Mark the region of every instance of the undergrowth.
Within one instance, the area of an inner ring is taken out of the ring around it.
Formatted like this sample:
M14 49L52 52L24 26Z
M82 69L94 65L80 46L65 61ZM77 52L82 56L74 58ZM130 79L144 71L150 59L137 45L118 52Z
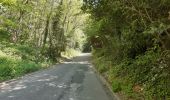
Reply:
M148 50L144 55L140 55L133 59L124 58L121 62L117 63L116 60L112 60L113 57L109 56L111 57L105 56L103 55L104 51L101 50L100 52L93 52L93 61L96 67L96 68L101 74L105 76L108 81L111 85L113 91L119 94L123 94L124 95L123 99L127 100L131 99L136 100L144 100L142 99L151 100L169 100L170 98L170 92L169 85L170 77L168 76L169 71L167 69L168 66L163 62L163 58L161 57L161 53L157 52L155 52L152 50Z
M46 67L50 65L52 62L48 60L45 60L45 57L41 56L39 53L40 50L37 50L37 48L34 48L26 45L22 45L10 43L1 43L0 46L0 81L3 81L18 77L22 76L23 75L28 73L33 72Z

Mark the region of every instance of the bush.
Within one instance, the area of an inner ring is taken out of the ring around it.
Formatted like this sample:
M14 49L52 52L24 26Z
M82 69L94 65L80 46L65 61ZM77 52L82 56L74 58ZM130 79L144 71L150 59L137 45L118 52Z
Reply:
M42 67L47 66L47 65L52 62L45 62L45 60L42 64L42 60L40 63L41 58L40 61L37 57L36 59L36 53L37 51L33 48L28 46L22 45L24 46L19 45L15 45L11 43L12 44L6 43L2 43L0 46L0 77L0 81L6 80L21 76L28 73L36 71L42 68Z
M0 58L0 80L9 79L14 77L13 69L14 63L6 58Z
M112 83L112 90L115 92L120 92L122 89L121 85L123 84L118 80L114 80Z
M94 54L93 59L95 65L99 72L103 74L104 73L106 72L108 74L104 76L107 76L108 81L111 83L113 91L116 92L118 92L123 91L128 97L133 98L139 99L142 98L148 98L148 100L150 100L154 98L160 98L158 99L164 98L168 98L169 92L170 94L170 89L168 89L169 85L168 84L169 80L168 76L169 70L168 72L167 67L168 67L162 58L160 58L160 54L161 54L159 50L156 51L152 49L149 49L145 54L136 56L136 58L135 59L125 58L119 63L116 61L109 62L112 60L109 61L109 56L103 56L102 54L104 53L103 50L96 52L98 53L92 53Z
M0 58L0 80L5 80L20 76L25 74L39 70L41 67L41 65L35 63L30 61L17 61L12 59L10 60L6 58Z
M21 75L25 74L39 70L41 67L41 66L33 62L27 61L21 61L23 62L19 62L15 68L14 67L16 75Z

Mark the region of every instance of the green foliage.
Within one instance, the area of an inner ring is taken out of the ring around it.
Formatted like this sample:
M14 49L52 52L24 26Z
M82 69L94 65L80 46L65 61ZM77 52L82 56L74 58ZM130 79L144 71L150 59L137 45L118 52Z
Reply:
M115 92L120 92L122 89L121 84L118 80L114 80L112 83L112 90Z
M41 68L40 65L37 64L33 62L29 61L21 61L23 62L19 62L14 69L16 75L18 76L26 74L32 72L39 70Z
M9 39L10 34L6 31L0 29L0 40L3 41L8 41Z
M0 0L0 4L1 3L5 5L12 5L16 3L16 0Z
M81 51L85 53L86 52L91 52L92 51L91 44L88 42L84 43L84 44L82 48L84 49Z
M0 81L2 81L10 79L21 76L28 73L36 71L45 67L52 63L50 62L45 61L45 57L43 56L41 56L41 59L37 58L39 57L34 55L38 55L36 51L38 50L30 47L26 45L15 45L11 43L2 43L0 46Z
M103 50L99 50L101 51L97 53L92 53L96 56L93 57L95 65L96 65L97 69L100 73L104 73L105 72L109 69L111 65L108 63L110 61L106 61L108 60L103 56L102 55L104 51ZM93 52L94 52L94 51L93 50Z
M12 78L13 76L13 64L14 66L13 62L9 61L8 59L3 57L4 58L0 58L0 66L1 64L0 69L0 80L4 80L5 78L8 79Z
M50 64L55 63L61 59L61 57L71 57L75 56L79 53L82 48L85 38L85 36L82 30L84 24L87 17L87 15L82 13L81 10L82 2L78 0L70 0L72 1L64 0L59 1L51 0L10 0L0 0L0 81L17 77L37 70L42 68L46 68Z
M126 0L98 0L100 1L92 0L84 0L84 4L82 8L85 12L87 12L91 14L90 20L85 31L88 36L89 40L93 37L98 36L103 45L101 49L97 49L93 48L94 56L94 62L97 68L102 74L107 72L108 81L112 84L113 90L119 92L123 92L131 98L138 99L142 97L148 100L155 99L168 99L170 96L170 89L166 88L168 87L170 71L169 70L170 66L169 59L170 49L169 45L170 41L169 20L168 15L170 7L170 3L169 0L159 0L155 1L139 0Z

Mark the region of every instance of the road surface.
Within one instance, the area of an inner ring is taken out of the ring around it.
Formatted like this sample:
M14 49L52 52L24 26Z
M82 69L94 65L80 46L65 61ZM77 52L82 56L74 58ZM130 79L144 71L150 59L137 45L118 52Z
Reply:
M36 72L25 76L20 79L13 81L8 82L0 83L0 100L115 100L104 86L100 80L97 76L93 71L89 62L90 56L90 54L82 54L82 55L75 58L71 61L56 65L48 69L39 71Z

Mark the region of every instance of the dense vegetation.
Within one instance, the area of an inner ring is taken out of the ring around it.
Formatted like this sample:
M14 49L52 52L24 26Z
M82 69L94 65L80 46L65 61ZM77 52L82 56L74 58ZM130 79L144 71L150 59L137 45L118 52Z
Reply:
M20 76L30 72L32 72L45 67L54 62L59 62L62 56L70 56L84 48L84 53L91 50L90 46L92 45L93 55L93 61L100 73L105 76L105 77L112 86L114 92L116 92L124 98L139 100L143 99L150 100L170 100L170 22L170 0L82 0L84 1L78 0L0 0L0 81ZM84 42L86 36L82 33L86 33L88 41Z
M76 53L81 50L83 41L85 37L81 29L85 21L86 15L82 13L80 9L82 5L81 1L77 0L0 0L0 81L20 76L25 74L45 67L53 63L60 61L62 56L67 57L73 56Z
M118 92L120 94L126 94L126 96L123 100L126 98L138 100L170 100L170 37L170 0L84 0L84 4L82 8L85 12L91 14L91 16L86 27L85 31L88 36L88 40L91 41L93 48L93 60L95 64L97 69L104 75L112 86L114 92Z

